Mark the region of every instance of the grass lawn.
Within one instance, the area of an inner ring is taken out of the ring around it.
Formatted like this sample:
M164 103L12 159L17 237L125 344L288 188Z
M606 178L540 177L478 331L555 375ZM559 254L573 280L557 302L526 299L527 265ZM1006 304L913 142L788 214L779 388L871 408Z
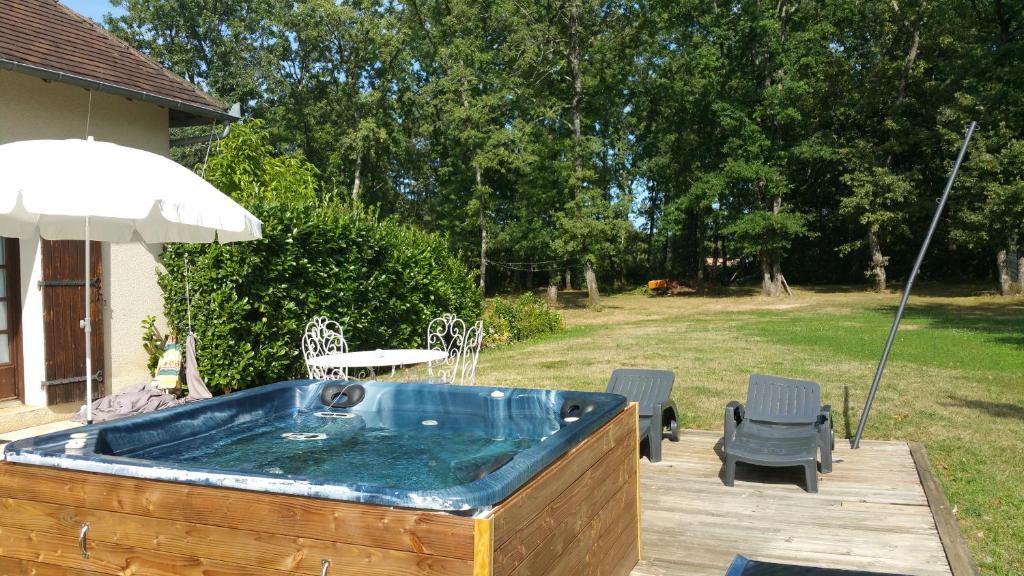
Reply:
M822 385L824 401L833 405L838 436L852 437L899 297L897 293L879 294L839 288L797 291L792 298L767 299L742 289L717 297L688 296L655 298L632 294L606 297L601 312L584 309L581 294L563 294L566 332L480 354L478 384L602 390L614 367L668 368L676 372L675 396L685 427L721 430L725 402L744 398L748 374L760 372L815 380ZM970 291L923 286L912 296L865 434L865 438L914 440L924 443L978 564L991 574L1024 574L1024 484L1021 479L1021 464L1024 460L1024 298L1007 299Z

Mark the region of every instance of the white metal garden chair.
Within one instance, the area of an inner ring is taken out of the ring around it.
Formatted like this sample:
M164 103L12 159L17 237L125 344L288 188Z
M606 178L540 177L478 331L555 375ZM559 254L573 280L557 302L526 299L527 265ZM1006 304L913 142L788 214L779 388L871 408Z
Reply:
M461 377L460 383L471 385L475 384L475 372L484 334L482 319L468 328L466 335L463 350Z
M482 321L478 321L467 329L465 322L454 314L446 313L430 322L427 331L427 349L447 352L445 359L428 363L428 371L431 377L446 383L471 384L475 381L475 370L483 336Z
M333 354L348 353L348 347L344 337L342 328L338 323L323 316L316 316L307 325L302 340L302 349L307 368L309 379L348 380L347 368L341 367L328 367L309 363L312 359Z

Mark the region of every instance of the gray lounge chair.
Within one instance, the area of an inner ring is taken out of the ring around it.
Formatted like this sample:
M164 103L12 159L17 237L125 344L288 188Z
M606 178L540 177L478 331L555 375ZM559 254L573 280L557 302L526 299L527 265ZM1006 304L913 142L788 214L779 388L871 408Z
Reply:
M737 555L724 576L883 576L882 573L853 570L847 570L783 564L751 560L741 555ZM900 576L892 574L888 576Z
M761 375L752 375L749 380L746 406L736 401L729 402L725 410L725 432L724 437L725 467L724 482L728 487L734 484L736 463L740 461L763 466L804 466L807 492L817 492L817 452L821 452L821 473L831 473L834 442L830 406L821 406L819 385L813 382Z
M665 437L672 441L678 441L678 431L679 421L676 405L670 398L675 375L672 371L636 369L615 369L607 386L607 392L623 395L629 402L638 402L639 416L640 450L642 455L646 455L651 462L659 462L661 458L661 442Z

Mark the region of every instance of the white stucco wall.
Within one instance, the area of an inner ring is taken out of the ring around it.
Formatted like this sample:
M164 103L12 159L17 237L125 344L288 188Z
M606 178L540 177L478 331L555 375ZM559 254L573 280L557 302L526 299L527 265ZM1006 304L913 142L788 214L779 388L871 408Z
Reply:
M145 247L137 244L103 244L104 276L103 280L105 344L105 379L108 391L116 391L135 383L147 381L146 357L141 345L141 322L146 315L155 315L162 320L162 297L156 282L157 260ZM50 82L12 71L0 70L0 144L19 140L81 138L85 136L90 107L88 90L57 82ZM169 150L168 113L164 107L93 91L89 132L95 139L137 148L167 156ZM39 385L45 378L42 315L42 295L38 286L41 270L39 238L20 239L21 252L23 363L26 404L41 405L45 403L45 392Z

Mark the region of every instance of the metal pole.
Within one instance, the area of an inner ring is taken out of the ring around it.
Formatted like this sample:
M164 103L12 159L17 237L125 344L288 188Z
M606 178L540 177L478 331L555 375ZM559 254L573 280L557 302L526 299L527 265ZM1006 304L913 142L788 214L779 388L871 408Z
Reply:
M86 416L87 424L92 424L92 383L91 330L90 300L91 292L90 278L91 274L91 261L89 225L89 217L85 216L85 317L82 323L85 339L86 403Z
M968 147L969 142L978 124L972 121L968 128L963 142L923 243L905 287L902 296L894 321L891 328L864 407L852 445L854 449L859 448L860 441L888 358L912 288L935 230Z

